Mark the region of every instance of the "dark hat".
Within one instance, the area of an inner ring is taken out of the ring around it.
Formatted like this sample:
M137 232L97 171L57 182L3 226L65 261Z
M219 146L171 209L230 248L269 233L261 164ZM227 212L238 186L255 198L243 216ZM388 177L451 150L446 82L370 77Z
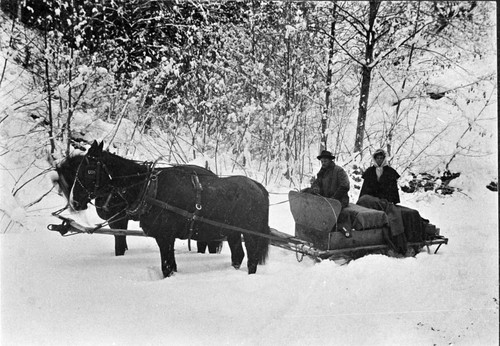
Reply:
M333 160L334 158L335 160L335 156L332 155L330 151L325 150L324 149L318 157L317 155L317 159L320 160L322 158L328 158Z

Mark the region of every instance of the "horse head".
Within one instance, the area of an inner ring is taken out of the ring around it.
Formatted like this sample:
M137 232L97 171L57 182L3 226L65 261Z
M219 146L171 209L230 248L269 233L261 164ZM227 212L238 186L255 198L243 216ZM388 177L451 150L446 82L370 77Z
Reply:
M70 202L71 191L74 183L78 168L80 164L83 159L83 155L75 155L67 157L54 167L55 168L57 175L52 178L53 184L58 186L60 194L64 196Z
M86 209L88 203L102 193L109 193L108 191L104 191L111 179L104 162L107 153L103 151L103 142L99 143L95 140L76 169L76 173L71 191L69 200L72 207L76 210L82 210Z

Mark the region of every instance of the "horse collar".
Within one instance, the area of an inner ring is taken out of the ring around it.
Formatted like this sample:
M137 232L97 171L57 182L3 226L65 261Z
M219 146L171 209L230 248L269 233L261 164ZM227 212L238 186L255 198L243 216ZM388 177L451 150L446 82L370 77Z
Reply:
M148 177L144 187L137 201L131 206L126 210L127 215L134 217L138 217L145 213L149 210L151 206L146 202L146 199L155 199L157 192L157 181L158 181L157 177L160 172L152 169Z

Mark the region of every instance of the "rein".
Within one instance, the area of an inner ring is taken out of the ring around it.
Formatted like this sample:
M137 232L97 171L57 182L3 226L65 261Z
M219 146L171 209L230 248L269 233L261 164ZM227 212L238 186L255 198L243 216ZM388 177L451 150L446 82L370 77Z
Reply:
M150 186L156 184L158 174L162 171L155 170L154 167L157 161L153 162L146 173L135 174L123 176L112 176L107 168L106 164L99 159L101 158L89 157L97 161L95 171L91 167L87 169L87 175L96 175L94 186L94 192L88 190L78 177L78 173L74 182L80 184L82 188L86 191L89 198L99 196L98 189L100 186L100 182L101 169L105 171L111 181L123 178L132 177L145 176L148 181L144 180L126 187L116 188L118 194L124 194L128 188L144 183L144 187L140 194L140 197L133 209L129 211L128 206L124 209L127 215L138 212L133 215L139 215L143 212L145 205L149 204L173 212L190 220L189 239L193 231L193 226L195 221L201 222L206 224L225 229L263 237L270 239L276 239L273 236L235 226L230 225L200 216L199 213L202 209L201 198L201 192L203 189L196 173L193 172L192 179L193 186L196 192L195 204L195 208L194 212L189 212L160 200L156 199L156 187L154 187L154 198L148 192ZM109 219L104 223L99 225L97 228L101 228L113 218L117 216L121 211ZM78 171L83 167L81 162ZM87 165L89 162L88 157L86 157ZM99 195L104 196L109 193ZM283 201L282 204L288 201Z
M121 188L113 187L112 191L108 193L98 193L101 186L101 171L104 170L110 181L129 178L135 178L143 176L147 177L149 184L149 179L154 170L157 160L151 163L147 162L142 165L148 165L148 170L144 173L129 174L129 175L112 176L112 175L107 166L106 163L102 162L100 158L86 155L80 163L78 167L73 186L77 183L85 191L89 200L99 197L108 196L108 198L104 206L106 207L113 194L117 194L127 203L126 199L123 195L128 189L144 183L144 180ZM92 179L94 187L93 191L89 191L79 178L79 174L82 168L82 165L85 160L87 164L86 171L86 177L93 177ZM95 168L90 163L89 158L96 160Z
M155 202L160 203L166 203L155 199L156 195L158 176L162 170L156 170L155 166L158 160L151 163L146 163L147 167L147 172L118 176L112 176L106 165L100 158L94 157L90 157L96 161L96 168L94 169L90 164L89 157L84 158L79 165L75 179L75 184L78 183L84 190L87 194L87 198L91 199L108 195L108 197L103 207L105 208L111 199L113 194L120 196L127 204L124 208L97 226L98 229L114 221L140 216L148 210L148 205L155 205ZM189 240L194 230L194 222L201 219L198 213L202 210L201 193L203 189L196 172L192 172L192 183L196 193L195 202L195 211L191 213L179 208L169 205L169 208L165 208L184 216L191 221L190 223L188 236ZM145 176L145 179L133 184L123 187L113 187L113 191L106 193L99 193L101 178L101 170L105 171L111 182L120 179ZM89 191L81 181L78 176L82 168L83 161L87 162L86 174L93 177L94 185L94 191ZM130 205L124 195L128 189L132 188L144 183L144 186L139 194L138 200ZM116 219L122 212L125 215Z
M157 184L158 176L161 172L154 169L157 162L157 160L150 165L148 165L147 179L143 188L140 194L139 200L136 202L135 206L125 209L126 214L133 217L135 216L139 216L148 210L148 208L145 202L145 198L149 195L153 195L156 196L157 190ZM124 200L125 198L122 196Z

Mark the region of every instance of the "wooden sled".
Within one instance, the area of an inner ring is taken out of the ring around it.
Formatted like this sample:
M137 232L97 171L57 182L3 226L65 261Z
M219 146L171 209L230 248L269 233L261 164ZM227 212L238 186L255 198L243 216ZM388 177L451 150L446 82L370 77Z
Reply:
M349 259L359 257L364 254L380 252L385 253L391 249L387 216L384 212L366 208L353 204L343 209L339 201L315 195L290 191L289 196L290 207L295 223L295 236L290 235L271 228L268 235L262 234L258 235L269 239L271 245L295 252L297 254L308 256L315 260L345 258ZM142 230L113 229L98 226L92 227L82 225L70 218L53 213L53 215L63 221L60 225L48 224L48 230L59 232L63 237L78 234L101 234L131 236L147 236ZM441 245L448 243L448 239L435 232L431 235L408 243L408 246L419 250L425 246L430 253L430 245L438 245L434 253L438 251ZM417 211L403 207L402 212L411 216L408 220L421 219ZM231 227L242 233L256 234L253 230ZM225 226L217 222L217 225Z
M321 257L334 259L342 257L357 258L370 253L383 253L388 254L392 249L390 231L387 216L384 212L363 207L352 203L347 207L341 210L340 202L335 200L312 194L289 191L289 198L291 211L295 222L295 236L311 243L317 249L321 251ZM448 243L448 239L439 235L438 231L434 231L434 234L424 234L424 229L416 230L411 223L420 218L418 212L409 208L401 207L406 234L407 229L412 231L409 235L408 248L412 249L414 254L426 246L430 253L430 245L438 245L434 253L439 250L440 246ZM421 237L415 236L417 231L421 233ZM435 226L429 225L431 229L438 230Z

